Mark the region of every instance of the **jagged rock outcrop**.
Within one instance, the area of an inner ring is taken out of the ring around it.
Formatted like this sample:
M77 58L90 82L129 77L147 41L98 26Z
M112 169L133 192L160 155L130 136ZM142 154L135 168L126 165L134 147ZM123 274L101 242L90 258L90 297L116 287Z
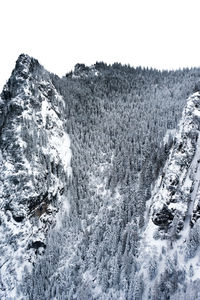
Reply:
M196 289L192 292L193 286L199 285L199 275L200 269L198 249L199 249L199 212L200 190L199 184L200 180L200 93L198 92L189 97L176 133L174 137L174 142L170 151L169 157L166 163L154 189L152 197L149 201L149 218L143 235L138 263L141 267L138 276L142 276L143 280L148 283L145 287L142 299L184 299L197 299Z
M191 215L198 205L197 195L198 191L198 184L200 156L200 138L199 134L200 130L200 93L195 93L189 98L185 110L184 108L182 119L179 125L179 127L174 139L174 144L171 149L170 156L164 168L159 184L159 193L156 194L153 200L153 222L159 226L165 225L168 227L172 223L174 215L178 215L181 223L189 216L191 219Z
M100 75L99 74L99 71L96 69L94 65L90 66L89 67L84 64L76 64L74 68L74 72L73 73L69 73L71 74L73 78L90 78L96 76Z
M0 283L0 299L21 299L17 293L17 287L25 267L30 267L35 258L45 247L45 237L49 226L53 221L53 217L63 202L67 202L67 184L70 179L71 173L70 161L71 157L70 140L65 130L63 113L65 104L62 98L53 86L50 74L34 59L27 55L21 54L16 62L16 66L1 95L0 102L0 214L0 268L1 272Z

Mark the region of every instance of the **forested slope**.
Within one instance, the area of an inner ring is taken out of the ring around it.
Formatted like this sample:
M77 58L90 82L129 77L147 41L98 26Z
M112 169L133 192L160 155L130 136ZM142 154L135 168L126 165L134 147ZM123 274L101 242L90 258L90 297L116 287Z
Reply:
M198 83L199 69L170 72L162 72L137 68L136 69L118 64L108 66L102 63L98 63L90 69L82 65L77 65L73 74L69 74L60 80L57 76L53 76L53 81L59 93L63 95L66 105L66 129L71 138L73 179L70 189L70 203L71 207L70 216L65 218L58 234L57 229L49 236L46 254L36 268L30 282L30 287L35 287L32 291L32 298L59 297L66 299L107 299L122 297L122 299L140 299L142 287L145 283L134 279L137 272L137 259L141 233L145 222L145 203L150 198L152 188L168 156L173 139L173 130L177 125L188 95L195 90ZM48 272L47 280L43 274Z

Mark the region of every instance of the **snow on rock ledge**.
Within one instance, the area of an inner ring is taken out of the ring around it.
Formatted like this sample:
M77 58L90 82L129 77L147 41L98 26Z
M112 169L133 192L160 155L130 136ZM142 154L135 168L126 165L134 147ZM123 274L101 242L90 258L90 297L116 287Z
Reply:
M200 181L200 93L194 93L188 100L185 108L175 136L174 142L162 173L158 179L153 191L152 197L149 201L149 213L145 229L141 236L139 255L137 259L139 271L135 280L142 279L145 284L142 299L195 299L193 298L184 298L186 286L189 290L195 284L199 285L200 264L199 257L200 248L198 239L200 224L200 193L199 185ZM162 294L165 289L165 295ZM174 296L170 296L174 293Z
M41 253L45 247L45 237L49 226L53 221L53 216L59 209L63 201L67 202L67 184L70 179L71 174L70 159L71 161L70 139L65 131L63 118L64 104L62 97L58 94L51 81L50 74L34 59L26 55L21 55L12 74L1 95L0 108L0 211L0 237L1 241L0 248L0 299L21 299L17 291L17 281L19 284L24 268L31 267L31 263L35 261L35 256ZM69 206L64 203L64 207Z
M153 212L153 222L162 229L168 227L172 222L176 214L179 218L180 224L180 230L183 226L183 221L186 217L192 200L192 192L194 188L198 166L200 162L200 138L199 134L200 126L200 93L195 93L189 98L181 119L170 154L169 158L163 170L163 172L159 182L159 189L153 199L153 204L152 208Z

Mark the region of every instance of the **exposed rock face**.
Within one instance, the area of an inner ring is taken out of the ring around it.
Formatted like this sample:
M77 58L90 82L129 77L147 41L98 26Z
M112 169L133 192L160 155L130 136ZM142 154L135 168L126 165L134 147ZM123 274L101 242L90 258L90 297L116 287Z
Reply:
M168 209L166 205L164 205L162 209L159 211L155 213L153 220L154 224L161 227L162 228L166 226L167 227L172 222L173 218L174 217L172 212Z
M66 194L67 183L71 175L70 158L71 160L70 139L65 131L63 118L64 106L64 101L53 86L49 73L34 59L26 55L20 55L15 68L1 95L0 102L0 222L0 237L1 241L0 250L0 266L1 270L0 287L0 299L7 299L8 295L16 299L17 282L20 281L25 265L30 266L36 254L40 253L45 246L45 235L51 222L61 203L67 201Z
M162 178L160 178L159 186L159 191L155 196L153 200L153 221L156 225L160 226L164 225L168 226L172 223L173 217L176 213L183 221L189 215L190 219L192 213L196 208L198 201L197 194L199 189L197 184L199 175L200 149L200 135L199 137L200 129L200 94L196 93L189 98L186 107L183 112L183 116L179 126L169 158L164 168ZM197 199L194 204L194 200Z
M96 69L94 65L93 65L89 67L84 65L86 64L76 64L74 70L73 74L71 74L73 78L85 78L97 76L99 75L99 71Z
M169 158L166 162L163 173L158 180L154 190L152 198L150 199L149 220L145 229L141 243L141 250L138 260L141 267L139 274L147 284L142 299L171 299L179 299L187 292L194 286L199 283L199 274L200 270L199 259L199 226L200 189L199 185L200 179L200 93L198 92L190 97L184 110L170 153Z

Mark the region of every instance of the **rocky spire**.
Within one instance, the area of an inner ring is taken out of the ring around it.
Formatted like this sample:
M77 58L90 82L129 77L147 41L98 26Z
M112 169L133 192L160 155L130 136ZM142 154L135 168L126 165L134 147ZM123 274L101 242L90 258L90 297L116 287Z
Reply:
M36 75L41 74L44 69L39 63L38 60L35 59L26 54L20 54L16 62L15 67L13 70L11 75L8 81L4 87L2 92L1 97L4 100L8 100L16 96L22 91L21 88L22 84L26 82L27 80L38 76Z
M0 299L22 299L17 295L11 297L12 292L17 290L17 284L21 279L20 274L24 272L25 267L33 262L37 254L45 249L45 238L50 224L64 201L67 201L66 183L69 179L71 154L69 137L65 131L63 113L65 104L52 83L49 73L34 59L22 53L19 57L9 80L3 90L0 103L0 158L0 229L0 266L4 266L0 270Z

